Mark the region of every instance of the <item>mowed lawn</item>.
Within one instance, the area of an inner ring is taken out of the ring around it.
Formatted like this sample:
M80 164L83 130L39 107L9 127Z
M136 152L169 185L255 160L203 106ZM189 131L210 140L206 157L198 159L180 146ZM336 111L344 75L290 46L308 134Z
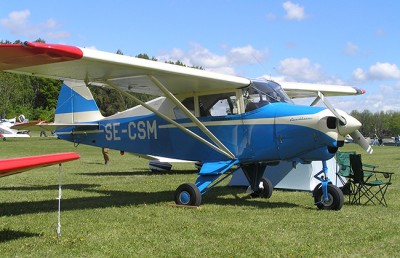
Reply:
M275 190L271 199L251 199L244 193L245 189L236 187L225 187L229 179L203 197L203 204L197 209L172 207L174 191L182 183L195 181L197 172L192 164L174 164L173 171L166 173L153 173L149 171L147 160L128 154L121 156L118 151L111 151L112 164L105 166L100 149L82 145L75 147L70 143L52 138L35 138L26 139L10 139L0 143L1 158L74 151L81 155L81 159L62 164L61 237L57 237L58 197L59 170L58 165L0 178L0 257L7 257L400 257L400 147L375 147L372 155L365 154L357 145L349 144L340 150L346 151L354 150L363 155L363 162L379 165L382 170L394 171L393 184L389 188L386 198L389 207L369 205L354 206L346 203L340 211L323 211L316 208L309 192Z

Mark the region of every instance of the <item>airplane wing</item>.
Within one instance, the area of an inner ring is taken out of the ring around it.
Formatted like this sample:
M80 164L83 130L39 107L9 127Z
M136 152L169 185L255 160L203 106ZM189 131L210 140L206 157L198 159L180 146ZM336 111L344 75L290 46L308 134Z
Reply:
M364 94L365 90L357 88L352 86L332 85L327 84L307 83L292 82L278 81L278 82L286 92L290 98L306 98L317 97L319 91L325 96L338 96L353 95L357 95Z
M241 77L226 75L175 65L116 54L90 49L64 45L26 42L22 45L6 44L0 45L0 70L10 71L25 74L59 79L80 80L96 84L106 84L110 82L118 86L124 90L161 96L165 95L149 76L155 77L173 94L210 92L216 90L236 89L244 87L250 84L251 80ZM279 82L290 98L318 97L318 91L327 96L358 95L366 91L350 86L344 86L308 83L286 82Z
M79 154L72 152L65 153L61 153L42 155L36 156L32 156L17 158L13 158L0 160L0 177L6 176L17 173L23 172L31 169L53 165L75 160L80 158Z
M9 44L0 45L0 70L9 71L38 76L61 79L70 79L81 80L93 83L98 83L111 82L126 90L135 92L151 94L160 96L164 95L154 83L149 79L149 75L156 77L173 94L209 92L213 90L235 89L244 87L250 84L250 80L245 78L214 73L202 70L132 57L104 52L96 50L63 45L25 42L23 45Z

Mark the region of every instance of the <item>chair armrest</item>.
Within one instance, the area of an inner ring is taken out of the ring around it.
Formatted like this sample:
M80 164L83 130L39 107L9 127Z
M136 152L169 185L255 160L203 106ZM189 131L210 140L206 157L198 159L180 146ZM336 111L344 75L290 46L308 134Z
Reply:
M370 178L374 173L376 178L377 173L378 174L380 174L384 176L384 178L387 178L389 183L390 181L391 183L391 178L394 173L392 172L374 171L376 170L370 171L372 170L364 170L364 175L368 176L366 175L368 174L365 174L366 171L369 175L370 174L368 178Z
M374 169L380 166L377 166L363 163L362 166L364 167L371 168L369 169L376 170Z

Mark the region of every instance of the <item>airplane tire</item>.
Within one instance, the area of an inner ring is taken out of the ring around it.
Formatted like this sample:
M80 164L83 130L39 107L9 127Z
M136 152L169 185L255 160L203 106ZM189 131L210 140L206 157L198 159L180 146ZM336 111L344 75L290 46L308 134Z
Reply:
M323 194L322 187L320 187L315 191L314 196L314 200L316 205L319 209L328 210L339 210L342 208L344 201L344 197L342 192L337 186L330 184L326 187L328 187L328 194L329 200L326 202L324 202L324 198Z
M269 198L272 196L273 188L272 182L267 178L263 177L260 182L261 185L262 183L262 189L259 190L252 193L251 196L254 198L259 198L257 197L264 198Z
M193 184L189 183L184 183L177 188L175 192L175 202L177 205L198 206L201 204L201 194L198 188L198 187Z

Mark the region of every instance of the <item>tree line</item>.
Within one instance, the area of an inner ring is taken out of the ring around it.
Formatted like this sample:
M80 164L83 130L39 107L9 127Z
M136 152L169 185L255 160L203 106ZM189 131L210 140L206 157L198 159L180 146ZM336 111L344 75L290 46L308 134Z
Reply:
M31 120L40 120L53 121L58 95L63 81L4 72L0 72L0 118L12 118L22 114ZM400 112L391 111L386 113L382 111L373 113L367 110L361 112L353 110L350 114L360 121L363 125L360 130L363 135L372 137L376 134L380 137L386 137L400 134ZM108 116L127 109L136 105L134 101L115 90L110 88L93 86L88 85L103 115ZM135 93L129 93L134 95L144 102L150 100L153 96ZM158 61L156 57L150 57L146 54L139 54L135 57ZM0 41L0 44L21 44L22 42L18 40L14 42L6 41ZM187 66L178 60L175 62L170 61L166 63L184 66ZM45 43L44 39L39 39L34 42L40 42ZM119 50L115 53L123 55L123 51ZM197 66L192 68L203 69Z

